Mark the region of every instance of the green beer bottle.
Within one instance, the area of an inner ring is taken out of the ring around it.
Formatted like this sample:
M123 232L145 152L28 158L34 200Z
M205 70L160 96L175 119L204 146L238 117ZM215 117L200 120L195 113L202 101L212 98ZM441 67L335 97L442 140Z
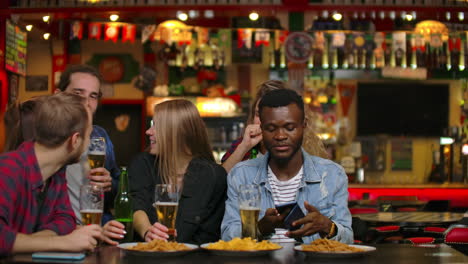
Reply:
M133 217L132 202L129 193L128 176L126 167L122 167L120 176L119 181L119 189L114 202L115 214L116 221L122 223L125 227L126 234L125 234L124 238L119 241L120 243L131 242L133 241Z

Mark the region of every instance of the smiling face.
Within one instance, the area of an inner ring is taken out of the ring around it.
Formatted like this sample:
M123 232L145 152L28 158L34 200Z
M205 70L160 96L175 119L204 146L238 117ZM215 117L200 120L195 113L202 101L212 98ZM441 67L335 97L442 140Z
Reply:
M66 92L74 93L79 95L86 99L86 103L91 110L93 114L95 113L98 105L100 88L100 83L99 79L91 74L87 73L80 72L76 72L70 75L70 84L66 88Z
M270 153L272 159L280 161L288 161L301 156L301 152L299 151L301 147L303 139L303 133L305 126L304 117L303 113L296 104L292 103L288 105L280 107L264 107L260 115L262 132L264 145Z
M158 154L157 153L156 136L155 125L156 124L154 115L151 123L151 127L146 130L146 134L149 138L150 142L150 147L149 152L154 155Z

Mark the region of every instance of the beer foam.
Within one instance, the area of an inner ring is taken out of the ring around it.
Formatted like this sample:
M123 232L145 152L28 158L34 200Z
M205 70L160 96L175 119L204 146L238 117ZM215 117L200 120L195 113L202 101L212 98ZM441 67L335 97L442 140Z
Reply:
M79 211L81 212L79 213L103 213L103 210L97 209L84 209Z
M178 203L176 202L158 202L154 203L155 206L159 205L164 206L178 206Z
M97 150L92 150L94 151L90 151L89 150L88 155L105 155L106 153L105 151Z
M259 207L245 206L241 205L239 209L242 210L248 210L255 211L259 211L260 209Z

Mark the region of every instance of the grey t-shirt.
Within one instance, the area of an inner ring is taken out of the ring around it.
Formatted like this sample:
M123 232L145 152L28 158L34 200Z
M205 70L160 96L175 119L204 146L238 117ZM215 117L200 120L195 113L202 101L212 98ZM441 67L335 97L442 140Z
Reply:
M88 183L88 179L85 176L90 169L87 158L87 151L85 151L80 158L80 162L73 164L67 166L66 171L67 187L72 208L76 216L76 222L78 225L82 225L80 210L79 198L80 196L80 187L84 184Z

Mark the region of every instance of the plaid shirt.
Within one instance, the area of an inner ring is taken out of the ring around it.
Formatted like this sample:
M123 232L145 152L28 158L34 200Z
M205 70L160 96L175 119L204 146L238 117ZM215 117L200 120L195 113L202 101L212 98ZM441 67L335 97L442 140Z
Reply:
M224 163L234 152L243 140L243 137L240 137L231 143L231 146L223 156L221 160L221 163ZM244 156L242 160L243 161L250 159L251 154L251 150L249 150ZM258 147L253 147L256 148Z
M61 169L49 178L49 183L41 211L38 205L37 198L42 189L44 184L36 156L33 142L25 142L15 151L0 155L0 190L2 190L2 195L0 195L0 234L2 234L2 239L0 239L0 256L9 254L11 251L16 238L17 233L30 234L43 230L50 230L60 235L64 235L72 232L75 228L75 216L71 207L68 195L64 169Z

